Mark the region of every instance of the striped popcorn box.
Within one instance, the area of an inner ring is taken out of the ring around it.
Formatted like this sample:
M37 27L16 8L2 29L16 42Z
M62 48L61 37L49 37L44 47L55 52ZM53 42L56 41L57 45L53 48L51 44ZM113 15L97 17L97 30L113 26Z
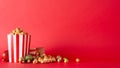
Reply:
M12 34L8 34L8 55L9 55L9 62L11 63L11 62L17 63L19 58L24 57L29 53L29 49L30 49L30 40L31 40L31 36L29 34L24 34L25 33L19 32L19 33L15 32L15 34L13 33ZM17 30L16 30L17 31Z

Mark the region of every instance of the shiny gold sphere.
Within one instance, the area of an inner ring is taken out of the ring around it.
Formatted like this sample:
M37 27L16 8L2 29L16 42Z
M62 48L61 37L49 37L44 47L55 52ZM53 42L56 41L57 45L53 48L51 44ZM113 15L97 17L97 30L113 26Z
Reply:
M79 58L75 58L77 59L75 60L77 63L81 61L80 60Z

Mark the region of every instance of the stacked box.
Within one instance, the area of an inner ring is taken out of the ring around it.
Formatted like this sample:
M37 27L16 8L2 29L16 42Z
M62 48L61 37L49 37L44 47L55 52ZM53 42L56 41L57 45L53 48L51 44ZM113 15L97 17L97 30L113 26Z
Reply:
M37 51L40 55L45 54L45 51L43 47L36 47L38 48L33 48L29 50L29 54L33 56L36 56L36 53Z

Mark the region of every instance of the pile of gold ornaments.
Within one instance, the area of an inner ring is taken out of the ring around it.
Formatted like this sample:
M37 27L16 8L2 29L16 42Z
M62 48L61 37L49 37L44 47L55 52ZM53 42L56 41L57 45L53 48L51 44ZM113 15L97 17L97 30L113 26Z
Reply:
M27 56L20 58L19 59L19 63L31 63L35 64L39 63L43 64L44 63L49 63L58 62L62 62L63 60L64 63L68 63L69 59L68 61L68 58L63 58L60 56L59 55L55 57L55 56L48 55L44 54L36 54L36 56L27 55Z
M34 64L39 63L43 64L44 63L49 63L58 62L62 62L63 60L64 63L68 63L68 58L63 58L59 55L55 57L55 56L50 55L46 55L44 49L45 48L33 48L35 49L31 49L29 54L31 55L26 55L25 57L19 58L19 62L22 63L33 63Z
M69 59L65 57L64 58L59 55L55 57L55 56L50 55L46 55L44 51L44 49L40 48L36 48L35 55L36 56L28 55L24 57L20 58L19 57L19 62L22 63L31 63L35 64L39 63L43 64L44 63L48 63L59 62L57 63L61 62L68 63L69 61ZM78 58L77 57L75 61L77 62L80 62L80 59Z
M65 57L64 58L59 55L55 57L56 56L46 55L44 49L45 48L34 48L36 49L32 49L30 50L34 53L29 53L29 55L27 55L24 57L19 58L18 62L19 60L19 63L31 63L35 64L39 63L43 64L44 63L48 63L59 62L57 63L61 62L68 63L69 61L69 59ZM3 52L2 59L3 60L7 62L8 62L8 50L7 50ZM79 63L80 61L79 57L78 59L77 57L75 60L76 63ZM35 50L35 51L34 52L34 50Z

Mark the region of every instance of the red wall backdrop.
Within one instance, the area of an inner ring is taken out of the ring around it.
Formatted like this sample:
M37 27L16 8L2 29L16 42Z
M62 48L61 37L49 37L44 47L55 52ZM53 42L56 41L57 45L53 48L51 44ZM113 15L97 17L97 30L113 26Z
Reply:
M7 50L7 34L11 32L11 30L15 29L16 27L20 27L32 35L31 48L38 47L45 47L46 50L48 54L52 54L55 55L59 54L64 56L68 56L70 58L80 57L82 62L83 61L89 61L87 60L94 61L98 60L101 61L120 61L120 10L120 1L118 0L0 0L0 55L6 48Z

